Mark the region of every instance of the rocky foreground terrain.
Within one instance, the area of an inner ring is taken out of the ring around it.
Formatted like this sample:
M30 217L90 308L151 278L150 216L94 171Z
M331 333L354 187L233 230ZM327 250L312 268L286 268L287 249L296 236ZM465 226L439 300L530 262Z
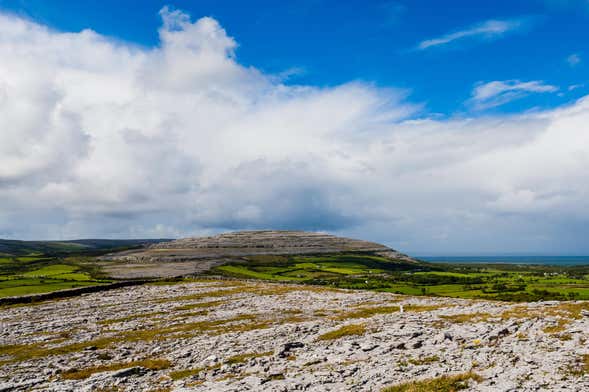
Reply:
M414 297L364 291L331 290L318 287L224 280L201 280L172 284L144 285L32 305L0 308L0 391L312 391L373 391L412 380L434 379L443 375L461 375L463 385L473 391L589 391L589 303L579 302L514 304L444 298Z

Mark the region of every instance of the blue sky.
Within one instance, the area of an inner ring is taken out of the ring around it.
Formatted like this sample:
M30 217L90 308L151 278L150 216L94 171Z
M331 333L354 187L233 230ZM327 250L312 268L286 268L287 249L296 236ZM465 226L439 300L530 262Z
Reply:
M378 85L408 89L413 100L424 104L426 111L445 115L462 113L473 109L465 103L476 83L498 80L541 80L561 90L550 94L533 94L490 111L512 112L557 106L585 95L589 86L578 87L568 92L569 87L584 84L588 76L587 59L589 55L586 26L589 21L589 2L582 0L548 0L446 1L418 0L409 2L395 1L349 1L311 0L280 2L274 1L178 1L169 4L198 18L204 16L214 17L238 43L237 56L242 64L251 65L270 73L292 73L289 83L331 86L354 80L368 81ZM59 30L76 32L89 27L101 34L145 46L156 46L158 42L157 29L160 25L159 10L168 3L154 0L134 1L81 1L1 0L0 8L28 17ZM496 36L479 35L424 50L415 50L420 42L471 29L489 20L508 21L521 21L521 26ZM572 67L566 59L575 54L580 61Z
M243 229L294 229L323 231L381 242L412 254L589 254L589 115L588 44L589 0L468 1L224 1L81 1L0 0L0 238L37 239L180 237Z

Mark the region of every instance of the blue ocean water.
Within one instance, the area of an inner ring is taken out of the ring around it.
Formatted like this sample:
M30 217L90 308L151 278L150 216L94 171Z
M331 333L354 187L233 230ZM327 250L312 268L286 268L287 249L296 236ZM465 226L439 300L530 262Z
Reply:
M573 265L589 265L589 256L420 256L415 256L420 260L438 263L497 263L520 264L558 265L564 266Z

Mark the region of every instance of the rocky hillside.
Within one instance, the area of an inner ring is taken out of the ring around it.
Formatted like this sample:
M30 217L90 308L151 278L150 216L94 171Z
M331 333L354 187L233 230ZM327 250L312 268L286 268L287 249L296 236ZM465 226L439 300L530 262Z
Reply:
M380 244L361 240L345 238L320 233L297 231L284 231L265 230L261 231L243 231L220 234L215 236L187 238L157 243L141 249L112 253L100 258L104 263L101 267L107 275L113 278L121 279L181 276L199 274L229 262L244 261L246 257L265 256L319 255L349 253L359 253L379 256L400 264L414 264L418 262L406 255Z
M443 385L475 391L589 391L589 303L581 301L513 304L444 298L413 297L365 291L337 290L308 286L255 283L236 280L201 280L167 285L151 285L121 289L35 305L0 309L0 391L379 391L392 386L391 392L407 390L426 391L426 385Z
M123 252L111 255L106 258L113 260L146 261L180 261L202 259L221 259L225 257L237 257L259 255L280 255L319 254L349 252L372 252L394 259L409 261L415 261L409 257L383 245L361 240L345 238L322 233L298 231L285 231L262 230L258 231L243 231L226 233L214 236L188 238L154 244L143 250Z
M269 252L274 251L282 253L316 253L350 251L385 251L389 250L386 246L371 242L334 236L329 234L314 232L261 230L259 231L242 231L226 233L209 237L188 238L152 245L149 249L242 249L247 252Z

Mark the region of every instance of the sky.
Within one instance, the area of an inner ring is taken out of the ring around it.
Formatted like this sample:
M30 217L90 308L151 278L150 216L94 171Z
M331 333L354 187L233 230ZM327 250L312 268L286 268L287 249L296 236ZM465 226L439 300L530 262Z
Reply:
M475 254L589 254L589 66L589 0L434 1L197 1L124 1L0 0L0 238L36 239L180 237L255 228L316 230L377 241L414 255Z

